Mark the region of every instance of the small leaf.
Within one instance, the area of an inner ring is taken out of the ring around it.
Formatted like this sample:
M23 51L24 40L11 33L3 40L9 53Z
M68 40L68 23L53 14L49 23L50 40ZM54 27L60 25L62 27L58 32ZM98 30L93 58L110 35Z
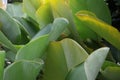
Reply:
M4 51L0 51L0 80L3 80L3 78L4 66L5 56L5 52Z
M95 80L100 69L106 57L109 50L109 48L101 48L97 50L92 53L87 59L84 63L79 65L73 69L72 70L68 75L67 78L67 80Z
M90 14L85 13L87 14L81 14L83 13L79 12L76 14L80 21L85 25L92 30L105 39L117 48L120 49L120 44L119 46L120 40L120 32L115 28L102 21L99 19L89 15Z
M68 70L70 70L75 66L79 64L80 64L85 61L88 56L88 54L76 41L69 39L65 39L61 41L61 45L63 48L64 54L66 59Z
M22 61L18 61L13 63L5 69L4 74L4 79L2 80L36 80L37 75L38 77L39 72L42 68L43 62L34 61L20 60Z
M85 65L85 69L86 75L88 80L95 80L95 78L96 78L99 71L101 67L104 62L107 55L109 51L109 48L105 47L106 48L102 48L95 51L91 54L85 62L84 67Z

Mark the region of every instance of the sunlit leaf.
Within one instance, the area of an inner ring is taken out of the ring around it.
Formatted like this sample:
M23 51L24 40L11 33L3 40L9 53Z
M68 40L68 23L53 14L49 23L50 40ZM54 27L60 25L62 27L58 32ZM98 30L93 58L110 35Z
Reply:
M47 57L45 66L45 70L43 80L65 80L65 78L68 72L77 65L81 63L85 60L86 60L86 59L88 55L84 49L77 43L74 41L70 39L65 39L59 42L54 42L50 43L50 44L47 51Z
M53 19L53 17L50 5L47 1L46 3L42 4L36 12L36 18L40 26L40 28L42 28L51 23L52 23Z
M67 77L67 80L95 80L100 69L102 65L103 64L106 57L108 53L109 49L110 48L106 48L105 46L105 48L101 48L95 51L88 57L84 63L79 65L70 72Z
M4 66L5 56L5 52L4 51L0 51L0 80L3 80L3 78Z
M16 41L19 40L21 36L21 32L19 26L14 20L15 19L13 19L8 15L9 14L4 11L5 10L0 9L0 22L2 25L2 29L1 27L2 32L6 35L6 37L14 43L18 42Z
M22 60L23 61L19 61L15 62L6 68L4 72L4 79L2 80L36 80L37 75L38 77L39 72L42 68L43 62L34 61Z
M85 25L92 30L105 39L117 48L120 49L120 44L119 46L120 40L120 32L115 28L102 21L99 19L89 15L90 14L85 13L87 14L81 14L83 13L79 12L76 14L80 21Z

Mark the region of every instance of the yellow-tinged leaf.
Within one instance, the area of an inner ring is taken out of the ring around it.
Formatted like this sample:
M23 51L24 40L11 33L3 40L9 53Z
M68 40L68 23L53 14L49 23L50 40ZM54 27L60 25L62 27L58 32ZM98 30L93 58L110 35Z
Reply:
M37 21L40 25L40 28L42 28L51 23L52 23L53 19L53 17L50 5L48 2L45 2L42 4L41 5L37 10L36 13L36 17Z
M58 42L54 42L50 43L49 47L48 47L46 60L45 65L45 69L44 73L43 80L65 80L65 78L68 72L72 69L79 64L83 63L86 59L88 56L87 52L77 43L73 40L69 39L65 39L63 40Z
M76 16L80 19L78 20L82 21L82 23L86 25L87 27L88 25L88 29L89 28L105 39L117 48L120 49L120 44L119 46L120 42L120 33L117 29L106 23L99 19L88 14L89 12L87 14L87 10L86 13L82 14L84 13L81 13L81 11L77 13Z

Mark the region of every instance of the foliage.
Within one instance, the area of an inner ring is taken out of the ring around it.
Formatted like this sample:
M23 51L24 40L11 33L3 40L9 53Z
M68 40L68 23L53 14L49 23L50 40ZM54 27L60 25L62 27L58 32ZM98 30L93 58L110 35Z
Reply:
M114 48L120 50L120 34L118 30L111 25L111 18L109 10L104 1L105 0L23 0L23 2L15 3L9 3L6 10L0 9L0 25L1 29L0 34L0 47L1 45L0 54L0 80L120 80L119 73L120 75L120 67L113 58L113 55L119 59L119 53L115 52L117 55L114 54L112 47L108 48L106 43L102 41L103 39L109 42L113 46L117 48ZM5 65L4 63L5 60Z

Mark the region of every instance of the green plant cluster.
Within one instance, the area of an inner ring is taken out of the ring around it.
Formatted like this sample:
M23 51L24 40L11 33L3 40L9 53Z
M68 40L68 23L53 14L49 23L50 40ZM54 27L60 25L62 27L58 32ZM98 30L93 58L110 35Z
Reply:
M109 42L113 46L120 50L120 35L119 31L115 28L111 26L111 18L109 10L104 0L24 0L20 3L16 3L8 4L6 11L0 8L0 47L1 45L0 52L0 80L120 80L120 67L113 58L111 54L110 48L107 47L105 43L103 43L103 39Z

